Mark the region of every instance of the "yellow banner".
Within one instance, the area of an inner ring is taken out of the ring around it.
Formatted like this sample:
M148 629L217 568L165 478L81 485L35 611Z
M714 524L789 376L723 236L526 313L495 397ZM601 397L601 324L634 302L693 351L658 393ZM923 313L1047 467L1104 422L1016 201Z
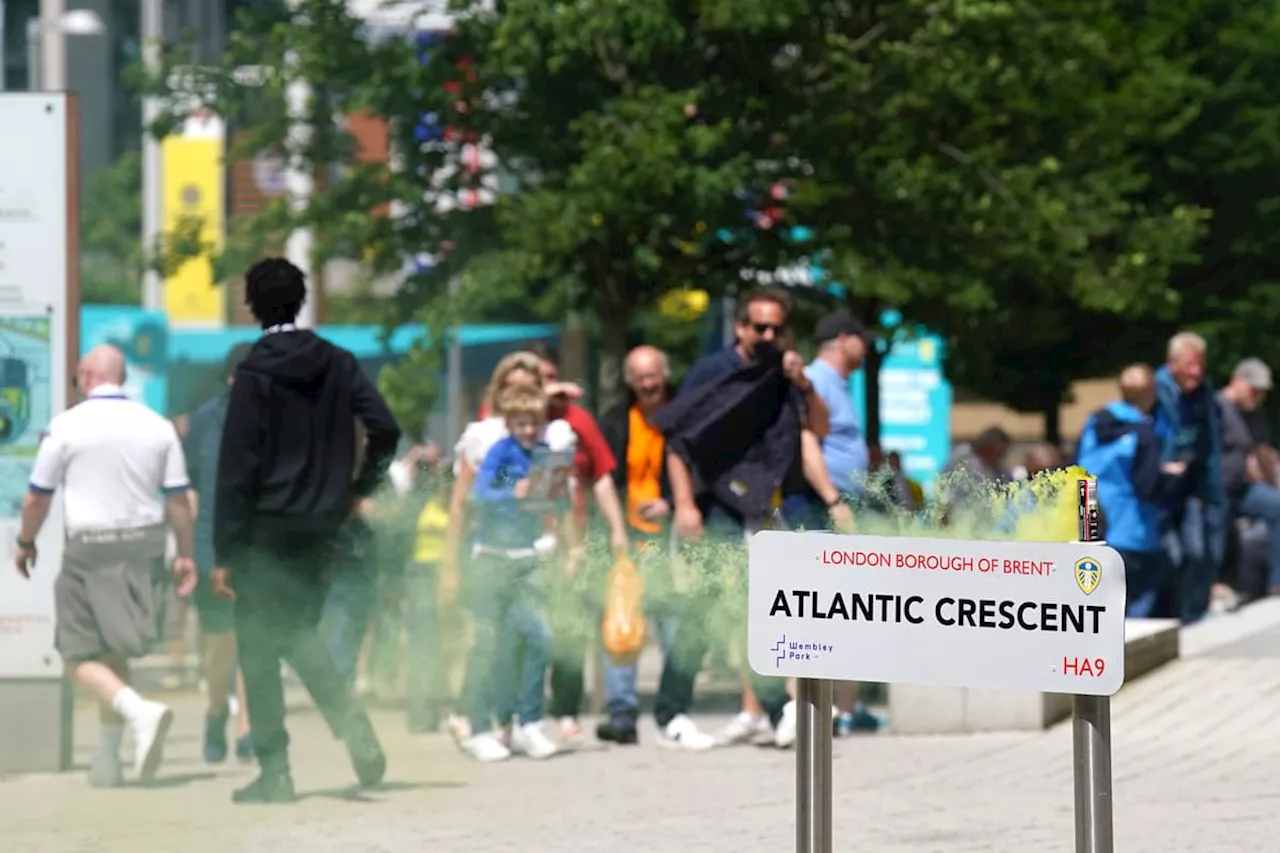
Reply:
M188 234L198 221L199 244L212 248L190 259L164 281L164 306L170 323L177 325L222 325L225 321L225 301L222 289L214 280L210 254L223 248L225 237L225 125L219 117L206 115L189 117L180 132L164 139L161 146L161 168L163 195L163 227L168 241L174 233Z

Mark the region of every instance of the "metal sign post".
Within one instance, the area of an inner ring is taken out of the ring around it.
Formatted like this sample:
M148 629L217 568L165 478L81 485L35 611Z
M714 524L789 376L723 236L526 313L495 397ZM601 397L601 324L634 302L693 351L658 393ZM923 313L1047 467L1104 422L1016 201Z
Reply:
M832 853L832 764L833 730L832 711L833 695L832 682L828 680L802 678L797 681L797 747L796 766L797 820L796 853Z
M1110 696L1074 695L1073 700L1073 758L1076 853L1113 853L1114 843ZM1078 486L1079 538L1082 543L1100 543L1100 513L1097 498L1096 479L1080 479Z

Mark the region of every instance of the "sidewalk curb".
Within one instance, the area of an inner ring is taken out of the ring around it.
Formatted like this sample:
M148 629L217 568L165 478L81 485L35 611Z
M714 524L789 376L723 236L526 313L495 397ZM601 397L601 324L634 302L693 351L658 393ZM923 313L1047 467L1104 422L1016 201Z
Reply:
M1186 658L1204 656L1217 649L1231 645L1252 635L1280 625L1280 598L1270 598L1246 606L1240 610L1227 615L1212 617L1182 628L1181 635L1181 657Z

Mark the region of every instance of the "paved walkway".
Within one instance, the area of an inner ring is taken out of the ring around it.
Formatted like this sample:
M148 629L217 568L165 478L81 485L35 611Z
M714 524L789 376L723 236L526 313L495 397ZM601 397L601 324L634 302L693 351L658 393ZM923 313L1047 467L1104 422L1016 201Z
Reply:
M160 789L89 792L79 773L0 780L0 833L5 849L33 853L112 851L171 853L278 853L282 850L345 853L464 853L616 853L620 850L784 851L793 847L793 755L768 749L739 748L698 755L666 752L649 741L635 749L593 749L538 764L527 761L481 767L467 763L439 736L409 738L398 715L380 712L376 721L386 740L392 763L387 788L364 796L354 793L343 754L305 705L293 718L296 780L306 799L291 807L231 807L229 791L250 779L251 769L233 765L209 769L198 760L199 701L183 699ZM1114 703L1117 850L1123 853L1246 853L1276 850L1280 829L1280 724L1280 602L1267 603L1187 632L1188 658L1124 689ZM1070 725L1041 734L939 737L865 737L836 743L836 850L927 853L1070 851L1073 847ZM85 720L77 757L87 759L95 729Z

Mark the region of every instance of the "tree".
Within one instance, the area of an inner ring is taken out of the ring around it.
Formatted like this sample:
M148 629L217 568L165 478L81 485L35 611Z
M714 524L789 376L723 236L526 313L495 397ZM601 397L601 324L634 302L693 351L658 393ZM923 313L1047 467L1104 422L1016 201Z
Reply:
M81 246L81 301L86 304L140 305L145 261L142 240L142 189L141 158L137 151L128 151L110 166L95 171L90 177L80 210Z
M1202 332L1209 339L1211 357L1221 376L1241 357L1258 356L1280 367L1280 341L1273 332L1280 320L1280 171L1280 102L1275 95L1274 81L1280 72L1280 8L1271 3L1233 3L1209 0L1175 5L1166 14L1169 37L1163 49L1190 57L1189 69L1200 86L1200 107L1193 120L1149 152L1150 194L1201 206L1214 212L1207 231L1197 245L1198 259L1177 269L1173 281L1182 298L1182 310L1175 319Z
M767 264L772 240L726 242L713 236L719 226L743 221L743 197L770 182L772 138L758 119L776 43L804 10L762 0L557 4L510 0L498 12L463 15L448 39L367 39L340 0L305 0L291 18L266 25L244 17L219 68L199 70L169 97L176 114L193 92L246 131L238 150L276 150L321 174L321 187L304 211L273 203L252 225L243 252L280 242L289 229L308 224L318 234L317 260L336 255L366 260L371 275L396 274L410 257L428 253L433 263L407 275L396 301L396 319L455 317L460 303L478 311L500 299L539 305L545 312L582 311L600 325L600 402L607 402L619 391L621 362L632 315L671 290L696 287L717 295L736 283L742 266ZM458 189L473 188L475 177L458 168L441 180L453 147L438 138L440 126L452 128L455 143L491 146L513 191L502 194L491 207L443 206ZM337 119L364 109L389 121L398 164L351 163L352 145ZM285 97L291 81L323 81L301 113L289 113ZM302 119L313 132L290 135L291 119ZM250 65L258 69L253 87L235 69ZM179 52L170 52L169 67L187 63Z
M1056 438L1056 407L1070 380L1100 368L1094 332L1117 318L1169 317L1178 310L1177 294L1167 284L1171 267L1191 259L1204 216L1200 208L1148 193L1146 151L1170 139L1196 115L1198 89L1183 54L1164 50L1169 31L1159 19L1142 28L1123 18L1124 8L1107 0L1081 3L920 1L879 6L825 5L784 66L782 88L797 92L786 126L799 162L812 174L799 176L797 206L834 250L836 277L851 285L855 304L872 320L888 305L947 337L953 379L999 400L1048 414L1046 430ZM875 399L874 362L868 369L868 398Z

